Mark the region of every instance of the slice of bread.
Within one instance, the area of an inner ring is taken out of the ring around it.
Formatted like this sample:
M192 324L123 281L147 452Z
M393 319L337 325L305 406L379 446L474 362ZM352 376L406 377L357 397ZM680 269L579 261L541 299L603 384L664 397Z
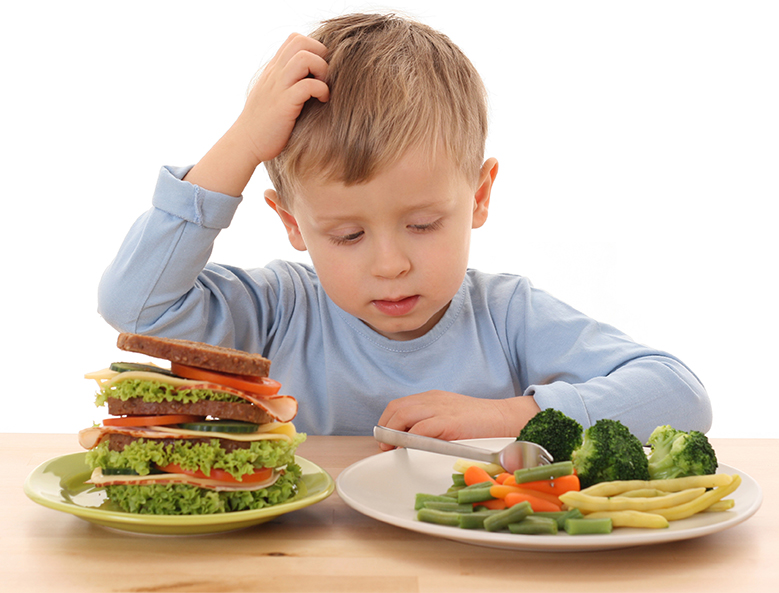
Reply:
M268 359L258 354L188 340L147 336L137 334L121 333L117 340L117 347L122 350L145 354L157 358L163 359L180 364L226 373L259 377L268 377L271 362Z
M124 400L110 396L107 401L109 414L117 416L128 415L153 416L171 414L188 414L205 417L210 416L214 418L236 420L258 424L273 422L274 418L257 406L247 402L243 403L222 401L215 401L204 399L194 402L167 401L163 402L144 402L141 397Z

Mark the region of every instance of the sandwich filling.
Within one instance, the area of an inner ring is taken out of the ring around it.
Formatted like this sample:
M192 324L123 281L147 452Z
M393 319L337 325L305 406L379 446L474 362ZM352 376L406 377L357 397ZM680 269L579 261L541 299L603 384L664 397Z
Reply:
M183 377L159 366L116 362L111 368L87 374L86 378L97 380L100 388L96 396L96 406L108 405L108 410L115 418L106 419L103 426L94 426L79 432L79 442L87 450L86 461L93 471L88 483L105 488L110 501L127 512L153 514L205 514L257 509L289 500L298 492L302 469L295 463L295 449L306 438L289 422L297 413L297 401L292 397L278 394L278 384L265 378L224 375L228 385L222 384L221 375L212 373L205 377ZM198 369L183 367L186 374L197 374Z
M86 378L96 380L100 387L95 403L99 406L108 403L110 414L147 414L142 404L166 404L167 413L176 413L169 410L184 409L168 406L174 403L191 405L199 403L201 408L207 409L210 401L255 406L256 414L260 411L264 412L269 420L288 422L297 414L297 401L293 397L276 393L258 394L219 383L185 378L166 373L167 369L117 371L110 368L85 375ZM239 413L241 408L235 405L226 407L218 417L234 417L225 409L234 407L235 413ZM251 407L246 407L246 413L251 414ZM146 405L146 411L153 407ZM149 369L152 365L143 365Z
M81 431L79 437L82 445L89 448L85 461L93 470L89 483L106 488L109 499L128 512L155 514L198 514L257 509L287 501L296 494L301 471L294 458L295 449L305 438L305 434L295 433L290 424L275 427L262 427L266 430L280 430L284 432L261 432L255 437L215 432L206 437L190 435L199 431L178 432L174 427L163 430L147 428L95 427Z

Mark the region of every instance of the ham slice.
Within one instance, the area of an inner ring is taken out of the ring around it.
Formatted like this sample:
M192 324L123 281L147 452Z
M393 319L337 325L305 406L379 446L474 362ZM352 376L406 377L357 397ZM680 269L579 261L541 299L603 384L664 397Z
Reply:
M236 396L260 408L275 420L279 422L289 422L296 416L298 409L297 399L289 395L259 395L219 384L176 377L148 371L127 371L121 373L105 369L97 372L87 374L86 377L96 380L102 389L107 389L119 382L134 379L154 381L172 386L177 390L192 389L201 389L220 392Z
M190 389L203 389L225 393L237 396L262 409L278 422L289 422L296 416L298 409L298 405L297 401L294 397L287 395L257 395L229 387L217 384L205 382L194 382L184 387L178 387L179 389L183 388Z

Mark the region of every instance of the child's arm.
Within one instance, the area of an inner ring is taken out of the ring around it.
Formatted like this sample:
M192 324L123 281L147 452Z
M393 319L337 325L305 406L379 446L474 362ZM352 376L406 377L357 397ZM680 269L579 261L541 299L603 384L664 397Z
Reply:
M486 295L487 307L475 308L476 320L484 330L476 336L461 335L465 349L478 349L485 373L505 373L506 389L514 393L492 401L496 391L480 393L471 386L464 392L485 397L477 400L450 392L458 392L459 386L449 383L445 392L429 391L391 401L379 421L390 427L430 436L440 436L450 439L477 436L516 436L535 411L552 407L579 421L585 429L601 418L614 418L626 424L643 443L655 427L668 423L679 429L708 431L712 420L711 402L701 382L682 362L667 353L639 344L609 325L597 322L548 294L533 288L528 281L507 275L494 276L471 273L472 280ZM435 373L444 380L457 374L458 368L444 366ZM507 361L516 375L502 370ZM494 335L490 335L490 327L500 330Z
M540 409L532 396L526 396L503 399L483 399L442 391L429 391L396 399L389 403L377 424L393 429L448 440L476 438L517 436L522 428ZM383 450L392 449L389 445L379 444Z
M227 132L193 169L168 167L162 168L153 199L153 207L138 219L126 237L117 255L103 275L98 292L98 310L108 323L121 331L162 334L244 348L255 347L248 328L257 328L256 313L248 311L253 301L241 312L239 303L249 300L240 282L221 282L230 271L204 272L214 242L220 231L228 226L240 202L240 195L258 164L277 155L285 145L302 106L311 96L323 101L328 100L328 87L323 81L327 68L322 44L307 37L292 34L264 70L251 91L241 114Z
M244 109L234 124L204 157L186 175L185 180L193 184L215 192L236 196L240 196L258 165L277 156L284 148L305 102L313 97L325 102L329 99L329 89L324 80L328 66L324 58L326 48L319 41L294 33L286 41L262 72L248 96Z

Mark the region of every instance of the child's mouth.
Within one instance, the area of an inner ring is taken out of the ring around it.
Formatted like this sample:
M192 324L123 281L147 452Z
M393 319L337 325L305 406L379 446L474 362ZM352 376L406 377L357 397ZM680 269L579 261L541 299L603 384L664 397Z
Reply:
M396 300L375 300L371 303L382 313L391 316L400 316L408 314L415 306L419 299L419 295L415 295Z

